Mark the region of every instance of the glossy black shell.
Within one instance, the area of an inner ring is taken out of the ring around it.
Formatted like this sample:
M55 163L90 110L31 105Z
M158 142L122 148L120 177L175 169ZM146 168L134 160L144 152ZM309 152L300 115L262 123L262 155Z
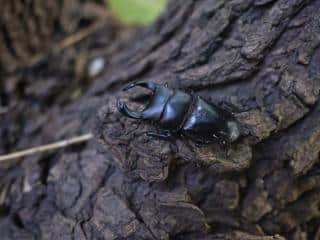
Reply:
M137 119L150 120L156 123L162 129L174 133L180 134L198 143L209 143L213 142L230 143L235 141L240 135L238 124L232 114L213 104L209 103L200 97L194 94L190 94L177 89L173 89L168 87L151 82L139 82L130 85L125 88L124 91L136 86L140 86L150 89L152 92L149 102L142 112L136 112L132 111L120 100L117 101L117 107L120 113L128 117Z

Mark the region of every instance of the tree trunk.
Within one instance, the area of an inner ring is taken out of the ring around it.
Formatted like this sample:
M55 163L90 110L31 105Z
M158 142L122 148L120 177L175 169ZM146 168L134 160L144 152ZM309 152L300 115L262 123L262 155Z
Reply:
M94 130L96 140L81 146L69 148L49 156L33 156L21 166L26 172L20 180L14 180L6 199L7 209L0 223L0 230L5 239L215 239L246 239L250 240L293 239L320 239L320 172L319 163L320 141L320 104L319 100L320 76L320 0L214 0L176 0L170 2L169 6L157 22L132 39L128 46L109 56L104 75L93 83L86 95L61 111L50 109L47 115L50 122L46 121L33 133L34 139L30 140L30 133L20 136L20 142L38 143L41 138L55 140ZM218 145L213 144L200 147L185 139L177 138L171 141L163 141L147 137L144 132L155 127L145 123L125 118L116 110L115 101L118 96L131 102L132 107L141 105L146 95L135 89L126 94L120 91L124 85L138 80L152 81L192 91L234 113L241 126L241 140L228 148L228 154Z

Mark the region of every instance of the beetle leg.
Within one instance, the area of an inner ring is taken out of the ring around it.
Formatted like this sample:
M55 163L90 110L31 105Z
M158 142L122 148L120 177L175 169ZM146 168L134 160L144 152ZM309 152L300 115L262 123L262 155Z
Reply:
M204 147L206 144L202 142L195 142L195 146L198 148Z
M133 129L125 133L126 136L137 130L140 126L141 125L141 121L139 121L136 127Z
M172 134L168 131L163 131L160 133L149 131L145 133L147 134L146 135L150 137L153 137L161 139L166 140L171 137L172 137Z

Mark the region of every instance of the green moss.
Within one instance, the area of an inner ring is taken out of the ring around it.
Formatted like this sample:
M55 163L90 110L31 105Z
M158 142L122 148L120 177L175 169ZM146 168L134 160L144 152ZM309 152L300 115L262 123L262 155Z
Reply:
M123 22L126 24L142 24L144 25L152 23L160 14L165 7L168 0L107 0L112 12Z

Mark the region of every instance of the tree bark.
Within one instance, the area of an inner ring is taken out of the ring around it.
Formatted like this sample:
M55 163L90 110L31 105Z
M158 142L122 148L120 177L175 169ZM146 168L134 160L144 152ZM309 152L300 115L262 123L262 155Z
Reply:
M222 239L255 239L259 240L280 239L320 239L320 176L319 172L320 132L320 104L319 100L320 78L320 0L234 0L230 1L218 0L172 0L167 9L155 23L133 38L128 46L109 56L104 75L93 83L86 95L61 111L51 110L46 114L51 123L45 122L35 131L21 136L19 142L37 143L43 138L54 140L76 135L92 130L95 134L95 140L81 146L69 148L49 156L33 156L21 166L25 173L23 177L13 180L6 200L7 210L0 222L0 230L5 239ZM132 107L140 105L146 94L135 89L126 94L120 91L124 85L138 80L152 81L192 91L233 112L241 125L241 140L230 146L228 156L220 146L215 144L199 147L187 140L178 138L172 141L164 141L148 138L144 133L155 126L125 118L116 110L115 101L118 96L132 102ZM30 135L35 137L30 142Z

